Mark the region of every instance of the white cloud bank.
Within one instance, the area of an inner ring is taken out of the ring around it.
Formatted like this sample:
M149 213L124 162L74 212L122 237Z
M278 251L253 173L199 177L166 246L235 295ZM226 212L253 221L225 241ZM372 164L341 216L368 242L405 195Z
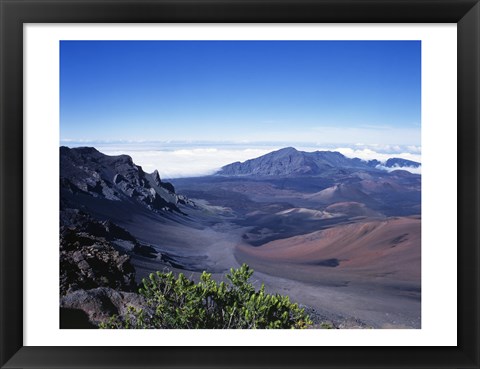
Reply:
M338 147L332 151L337 151L350 158L354 158L356 157L366 161L375 159L381 162L385 162L387 160L391 158L400 158L418 162L421 162L421 155L416 153L406 152L391 152L389 153L385 152L375 151L369 148L358 149L354 149L347 147Z
M264 155L272 150L266 149L232 149L204 148L182 149L167 151L123 151L111 150L99 148L99 150L108 155L116 155L125 154L131 156L134 162L139 165L147 172L152 172L157 168L162 178L170 178L191 177L207 175L213 174L223 166L238 161L243 161Z
M131 156L134 162L139 165L147 172L152 172L157 168L162 178L194 177L213 174L223 166L237 161L241 162L258 157L287 146L292 146L300 150L310 152L320 150L337 151L350 158L359 158L366 161L376 159L383 163L390 158L394 157L421 162L421 147L417 146L383 145L368 145L358 144L350 146L344 145L333 145L301 144L297 145L281 143L277 145L273 144L255 144L251 143L223 144L204 143L200 145L188 143L133 143L99 144L83 142L72 145L66 142L69 146L94 146L100 151L108 155L116 155L125 154ZM393 168L379 167L388 171L401 169L420 174L420 168Z
M397 170L404 170L414 174L421 174L421 166L416 168L414 167L403 167L399 166L387 167L380 165L376 166L377 169L381 169L390 172Z

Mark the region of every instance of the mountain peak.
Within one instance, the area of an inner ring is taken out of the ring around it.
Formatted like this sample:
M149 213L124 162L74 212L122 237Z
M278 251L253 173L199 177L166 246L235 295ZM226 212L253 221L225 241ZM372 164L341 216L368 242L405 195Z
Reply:
M271 152L263 156L271 157L275 157L278 158L283 157L301 155L302 153L303 152L299 151L293 147L286 147Z
M293 147L286 147L281 149L280 149L273 152L271 153L298 153L299 151Z
M421 166L421 163L405 159L399 158L391 158L386 161L385 166L390 168L401 167L408 167L417 168Z
M152 174L152 178L156 185L159 186L160 186L162 182L159 174L158 170L155 169L153 173Z
M300 151L292 147L286 147L254 159L248 160L242 163L237 162L224 166L216 175L237 176L247 176L251 175L260 176L312 176L319 175L329 170L334 169L354 168L371 169L366 163L349 159L340 153L332 151L324 151L306 152Z

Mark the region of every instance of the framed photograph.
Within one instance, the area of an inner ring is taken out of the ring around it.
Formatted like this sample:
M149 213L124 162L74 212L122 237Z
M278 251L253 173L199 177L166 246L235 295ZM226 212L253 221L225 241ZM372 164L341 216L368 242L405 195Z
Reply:
M173 367L292 367L479 368L478 307L479 75L480 6L477 1L348 1L172 2L164 1L2 1L1 72L1 245L1 330L0 363L2 368L35 367Z

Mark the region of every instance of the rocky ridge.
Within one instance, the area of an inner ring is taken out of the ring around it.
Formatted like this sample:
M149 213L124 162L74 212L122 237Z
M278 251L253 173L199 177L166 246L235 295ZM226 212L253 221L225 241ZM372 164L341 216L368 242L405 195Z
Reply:
M132 200L154 211L166 211L182 213L178 205L195 205L184 196L175 193L174 186L170 183L162 181L157 170L150 174L143 171L142 167L134 164L129 155L109 156L101 153L93 147L82 147L76 148L60 147L60 187L63 198L73 195L81 194L112 201Z
M409 167L413 168L417 168L421 166L421 164L417 162L405 159L399 158L389 158L385 163L385 167L392 168L398 167L402 168Z
M358 158L348 158L339 152L327 151L303 152L291 147L287 147L244 162L236 162L223 167L215 174L219 176L258 176L262 177L277 176L284 176L288 177L297 176L315 176L335 173L340 174L360 170L368 172L382 171L376 166L381 166L381 162L377 160L364 161ZM420 163L397 158L389 159L386 163L387 167L401 166L412 167L419 167Z

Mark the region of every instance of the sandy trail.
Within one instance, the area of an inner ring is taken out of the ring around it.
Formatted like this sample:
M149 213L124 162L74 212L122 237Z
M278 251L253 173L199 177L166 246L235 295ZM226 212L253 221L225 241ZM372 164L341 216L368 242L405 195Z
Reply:
M121 224L128 230L140 241L155 248L160 253L155 259L138 255L132 255L132 260L137 272L137 282L148 276L152 272L172 269L195 277L204 270L218 276L226 274L231 267L236 268L240 266L235 258L234 251L240 240L245 228L232 225L227 222L222 222L201 228L193 228L186 225L172 223L162 224L146 218L138 217L132 222Z

